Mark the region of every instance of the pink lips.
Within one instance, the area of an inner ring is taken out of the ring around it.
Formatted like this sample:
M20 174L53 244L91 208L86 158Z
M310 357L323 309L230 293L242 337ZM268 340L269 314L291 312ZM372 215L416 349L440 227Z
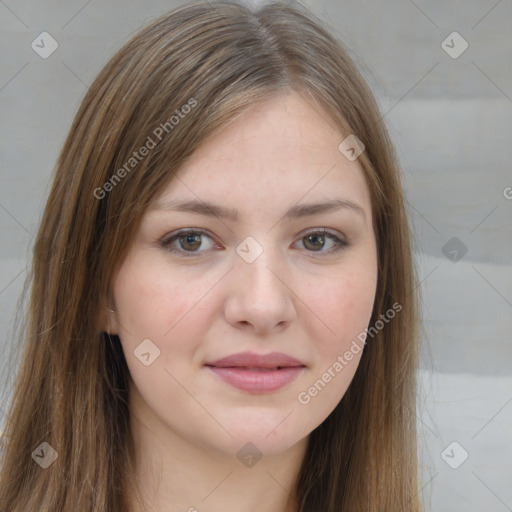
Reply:
M204 365L207 367L227 383L241 390L253 393L263 393L278 390L294 380L306 366L302 362L285 354L275 352L263 355L249 352L235 354Z

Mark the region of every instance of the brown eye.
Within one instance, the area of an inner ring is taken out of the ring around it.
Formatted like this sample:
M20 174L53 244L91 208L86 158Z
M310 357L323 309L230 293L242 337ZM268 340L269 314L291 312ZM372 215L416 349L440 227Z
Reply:
M189 234L178 237L180 247L185 250L190 250L194 251L200 247L202 242L201 239L201 235L195 234Z
M300 239L305 249L309 252L316 252L322 254L333 253L343 249L350 244L333 233L331 233L324 229L321 229L307 234Z
M325 238L323 235L315 234L311 234L313 235L308 235L304 237L303 238L305 247L312 250L316 251L322 249L325 243Z
M215 244L210 236L208 236L205 232L192 230L184 230L177 233L169 235L160 241L161 245L170 252L185 256L199 256L207 250L213 248Z

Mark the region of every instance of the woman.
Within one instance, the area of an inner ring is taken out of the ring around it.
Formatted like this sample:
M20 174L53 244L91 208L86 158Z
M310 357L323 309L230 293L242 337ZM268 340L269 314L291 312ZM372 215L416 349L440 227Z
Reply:
M31 298L22 361L6 423L0 493L2 511L93 511L264 510L268 512L418 511L415 410L418 313L409 232L397 161L373 96L344 49L307 10L274 2L255 11L232 2L199 2L179 8L155 21L126 44L99 74L82 103L63 148L34 249Z

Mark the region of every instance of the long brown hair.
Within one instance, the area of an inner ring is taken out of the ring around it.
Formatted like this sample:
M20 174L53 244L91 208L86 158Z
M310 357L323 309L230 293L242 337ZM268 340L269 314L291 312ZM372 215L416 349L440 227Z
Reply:
M358 157L370 189L378 254L378 281L371 326L398 303L402 311L368 342L349 390L329 417L312 432L294 494L299 512L350 512L419 511L415 409L418 326L418 302L409 223L405 208L398 162L374 97L345 49L312 13L300 6L272 3L255 10L230 2L197 2L181 7L157 19L125 45L100 72L80 106L62 150L35 244L30 277L31 294L21 339L22 357L6 419L0 485L0 507L4 512L69 511L125 512L128 508L127 495L134 490L134 446L129 431L129 371L117 338L107 336L99 327L99 317L109 304L111 277L122 262L147 207L172 179L175 171L216 132L256 102L293 90L300 91L332 115L326 120L346 135L355 133L367 149ZM32 453L45 442L59 454L46 470L36 463ZM155 144L145 156L132 160L135 151L151 142Z

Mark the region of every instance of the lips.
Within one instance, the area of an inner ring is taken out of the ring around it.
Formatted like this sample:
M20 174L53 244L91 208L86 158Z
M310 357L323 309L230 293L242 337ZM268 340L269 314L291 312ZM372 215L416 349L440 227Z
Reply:
M232 386L241 390L253 393L264 393L279 390L294 380L306 367L301 361L283 353L256 354L249 352L235 354L206 364L205 366L224 381Z
M250 352L245 352L232 355L215 361L210 363L206 363L207 366L222 367L220 368L233 367L257 368L264 369L272 369L290 367L305 366L302 362L283 353L279 353L275 352L267 354L257 354Z

